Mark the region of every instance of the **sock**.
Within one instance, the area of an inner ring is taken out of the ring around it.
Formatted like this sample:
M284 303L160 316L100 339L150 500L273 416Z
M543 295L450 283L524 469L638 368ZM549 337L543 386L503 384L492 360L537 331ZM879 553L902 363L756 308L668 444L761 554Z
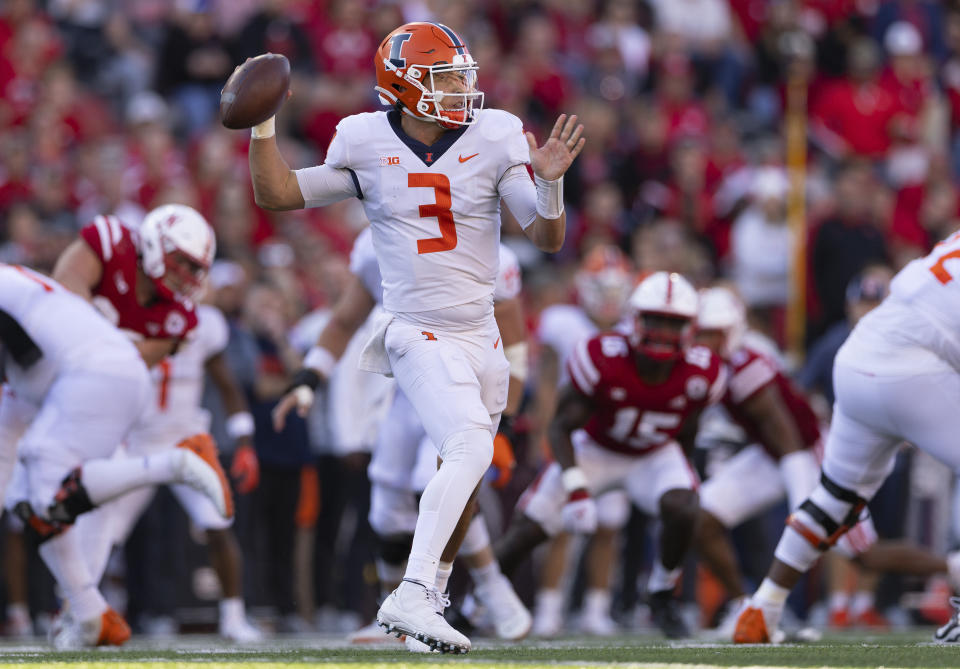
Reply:
M137 457L102 459L96 459L85 462L82 467L81 481L93 505L99 505L135 488L147 485L176 482L180 461L186 452L181 449L173 449L168 451Z
M40 544L39 552L57 583L62 589L72 614L77 621L84 621L96 618L106 611L108 606L92 579L83 556L80 538L74 527Z
M669 571L664 567L659 559L655 559L648 579L647 590L650 593L661 592L667 590L671 590L677 585L682 570L679 566Z
M769 578L764 578L753 598L754 602L762 606L776 607L782 608L789 594L789 590L775 583Z
M584 612L587 616L596 617L605 617L609 616L611 597L609 592L604 589L588 589L584 596Z
M239 597L222 598L219 603L220 619L221 624L238 621L242 621L245 617L245 607L243 599Z
M416 528L404 578L428 587L435 587L440 557L470 497L489 465L492 457L493 446L490 431L483 429L474 429L457 433L447 438L441 448L442 464L422 494Z
M862 590L855 593L851 601L850 612L854 618L858 617L868 610L873 608L875 603L875 596L873 591Z
M480 587L490 583L500 576L501 572L497 560L493 560L482 566L470 569L469 572L475 586Z
M452 573L453 566L453 562L439 562L436 576L435 585L441 594L442 593L446 592L449 579Z
M832 612L845 610L849 608L851 598L848 592L841 591L831 593L829 600L829 610Z

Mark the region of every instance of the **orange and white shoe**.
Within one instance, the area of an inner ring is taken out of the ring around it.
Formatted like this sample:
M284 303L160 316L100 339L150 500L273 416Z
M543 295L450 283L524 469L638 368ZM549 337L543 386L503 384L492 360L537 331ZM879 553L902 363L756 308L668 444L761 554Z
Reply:
M224 518L233 518L234 508L231 489L226 475L220 463L216 446L211 436L205 433L192 436L177 444L177 448L183 450L184 454L178 473L178 481L197 489L211 500Z
M130 639L131 635L131 629L123 617L112 608L108 608L101 616L100 623L100 630L96 644L98 646L104 646L109 645L116 646L120 646Z
M890 628L888 620L878 611L873 607L869 607L858 615L855 620L855 624L859 627L877 630L886 630Z
M62 625L52 633L52 643L57 650L74 650L99 646L121 646L131 637L131 630L123 617L112 608L109 608L99 616L85 621L75 621L68 615L62 617Z
M828 619L828 625L832 628L847 628L853 626L853 621L848 608L844 607L831 610Z
M739 644L758 644L771 643L771 638L763 612L761 608L749 602L739 615L733 635L733 642Z

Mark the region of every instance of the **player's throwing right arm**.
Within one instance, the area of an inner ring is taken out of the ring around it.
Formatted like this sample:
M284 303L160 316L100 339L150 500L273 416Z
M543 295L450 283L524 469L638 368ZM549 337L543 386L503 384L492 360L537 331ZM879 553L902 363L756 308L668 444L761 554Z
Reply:
M562 510L564 525L569 532L590 533L596 531L597 517L596 503L589 494L587 480L582 470L577 466L571 436L574 431L586 424L593 411L593 402L572 386L568 385L561 391L555 416L549 427L549 440L554 457L563 470L563 484L569 498Z
M357 192L352 179L346 171L322 165L301 171L301 176L289 167L278 147L275 134L275 116L252 128L249 152L249 164L256 204L264 209L278 211L300 209L313 206L322 206L355 196ZM307 180L305 186L301 179Z

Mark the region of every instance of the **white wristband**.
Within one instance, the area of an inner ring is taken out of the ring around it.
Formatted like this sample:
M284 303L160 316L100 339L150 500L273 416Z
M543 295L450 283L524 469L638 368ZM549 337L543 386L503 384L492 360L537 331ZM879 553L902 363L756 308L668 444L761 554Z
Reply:
M528 371L528 345L526 341L522 341L504 348L504 354L509 364L510 370L510 376L515 378L522 383L527 379Z
M227 433L230 438L235 440L246 437L250 437L254 434L255 428L254 419L251 413L247 411L243 411L232 414L225 420L225 428Z
M562 471L562 481L565 490L568 494L579 489L587 489L588 485L586 477L583 472L579 467L574 466Z
M303 365L320 373L325 379L329 379L337 362L336 357L327 349L318 345L314 345L307 353L303 361Z
M266 139L275 136L275 116L271 116L270 118L257 125L253 126L251 130L251 139Z
M536 208L537 214L546 219L556 219L560 217L564 211L563 190L563 176L553 181L546 180L534 174L534 179L537 196L537 203Z
M314 399L314 391L306 385L300 385L295 388L293 392L299 407L307 408L311 407Z

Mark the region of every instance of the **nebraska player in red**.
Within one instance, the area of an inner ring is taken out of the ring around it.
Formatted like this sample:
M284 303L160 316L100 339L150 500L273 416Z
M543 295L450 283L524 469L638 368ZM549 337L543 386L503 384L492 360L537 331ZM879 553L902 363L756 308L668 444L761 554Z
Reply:
M79 239L71 244L60 257L54 270L54 278L67 288L93 302L101 312L131 336L148 366L152 366L176 350L177 344L198 324L193 301L200 289L215 255L215 238L211 228L199 213L187 206L171 204L150 211L137 231L127 228L115 216L99 216L81 230Z
M578 532L594 532L596 524L595 496L613 488L624 488L633 503L647 513L662 519L659 559L655 560L647 588L654 619L668 637L687 636L687 630L676 608L672 593L680 574L680 566L692 540L698 510L697 479L684 454L684 446L692 445L701 411L724 394L726 374L722 361L707 348L688 346L699 299L694 288L680 275L657 271L639 284L629 301L636 320L633 334L604 333L580 342L568 362L571 383L560 391L557 410L548 432L555 460L524 495L519 514L496 549L503 571L514 568L533 547L561 529Z

